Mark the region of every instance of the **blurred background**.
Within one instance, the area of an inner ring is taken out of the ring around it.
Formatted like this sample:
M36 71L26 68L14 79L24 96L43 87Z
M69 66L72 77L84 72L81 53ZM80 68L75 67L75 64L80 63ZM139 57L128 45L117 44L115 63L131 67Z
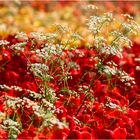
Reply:
M68 26L68 27L84 36L85 35L86 37L86 32L85 21L87 17L89 14L85 9L86 5L93 4L99 7L99 12L101 13L108 12L112 12L117 17L124 13L127 13L134 17L135 20L139 23L140 23L140 1L122 1L118 0L114 1L105 1L79 0L53 0L55 1L47 0L1 0L0 3L0 38L4 38L9 35L13 35L17 32L24 32L28 33L32 31L46 32L50 32L52 30L51 26L55 24L59 24L63 26ZM91 15L94 13L90 13Z

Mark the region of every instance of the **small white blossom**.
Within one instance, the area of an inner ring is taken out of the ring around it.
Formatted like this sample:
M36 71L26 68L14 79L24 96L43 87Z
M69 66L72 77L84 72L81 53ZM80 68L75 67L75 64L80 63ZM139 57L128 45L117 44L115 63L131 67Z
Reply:
M30 37L40 41L45 41L46 40L46 36L42 33L38 32L31 32L29 36Z
M6 40L0 40L0 46L5 45L9 45L7 44L11 43Z
M118 71L119 73L121 82L122 82L127 86L132 86L130 85L135 84L135 78L134 78L130 76L124 71Z
M89 20L88 21L87 25L88 25L90 31L95 35L101 32L101 27L102 27L104 23L109 22L111 22L112 18L113 20L112 13L106 13L102 16L91 16Z
M102 71L99 72L103 73L102 72L108 75L116 75L118 73L118 69L116 67L112 67L112 69L110 66L104 65Z
M13 126L20 127L20 124L19 123L14 121L10 119L6 119L8 120L4 120L3 123L5 126Z
M22 51L23 53L24 49L23 47L28 43L26 42L20 42L22 43L17 43L15 44L10 46L9 48L14 50L21 51Z
M140 71L140 66L136 66L136 70L139 71Z
M122 58L123 58L122 53L121 54L122 50L120 47L119 49L112 46L104 46L106 47L101 47L97 50L99 50L99 53L105 53L109 55L119 56L117 57Z
M140 62L140 58L136 58L134 59L136 62Z
M15 37L16 38L20 40L22 40L27 41L28 39L28 37L26 33L22 32L18 32Z
M72 38L80 40L83 40L83 37L76 33L72 33L71 36Z
M110 108L113 109L119 108L117 109L121 108L119 106L115 104L110 101L111 102L107 102L105 105Z

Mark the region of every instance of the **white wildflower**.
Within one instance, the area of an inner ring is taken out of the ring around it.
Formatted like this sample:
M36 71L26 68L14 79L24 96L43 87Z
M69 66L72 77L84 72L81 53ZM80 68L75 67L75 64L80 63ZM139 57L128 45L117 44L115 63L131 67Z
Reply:
M106 47L101 47L98 49L99 53L105 53L109 55L112 55L120 57L118 58L123 58L122 53L121 54L122 50L120 47L119 49L112 46L104 46Z
M19 51L22 51L23 53L24 49L23 47L28 43L26 42L20 42L22 43L17 43L13 45L10 46L10 50L11 49Z
M45 41L46 40L46 36L42 33L38 32L31 32L29 36L30 37L40 41Z
M115 104L110 101L111 102L107 102L105 105L110 108L112 109L121 108L119 106Z
M15 37L16 38L20 40L22 40L27 41L28 39L28 37L26 33L22 32L18 32Z
M100 17L101 16L91 16L89 20L88 21L87 25L88 25L90 31L95 35L101 32L101 29L104 24L108 22L111 22L112 18L113 20L112 13L105 13L104 15Z
M135 78L134 78L130 76L124 71L118 71L118 72L120 76L120 81L122 82L127 86L132 86L130 85L135 84Z
M14 121L10 119L5 120L3 121L3 125L8 126L13 126L20 127L20 124L19 123Z
M92 9L93 10L98 9L98 7L94 5L90 4L91 5L87 5L87 9L90 9L88 10Z
M140 58L136 58L134 59L136 62L140 62Z
M96 37L94 41L94 44L97 49L102 46L105 46L105 44L107 40L103 37Z
M72 33L71 36L72 38L80 40L83 40L83 37L76 33Z
M118 66L115 62L111 61L107 62L107 64L113 66L117 67Z
M43 77L53 78L47 74L49 69L50 68L46 65L41 63L32 63L34 64L30 64L27 66L31 68L29 69L36 75L34 76Z
M0 46L5 45L9 45L7 44L11 43L6 40L0 40Z
M140 66L136 66L136 70L139 71L140 71Z
M112 67L112 69L110 66L106 65L104 65L102 69L103 70L98 72L102 73L102 72L108 75L116 75L118 73L118 69L116 67Z

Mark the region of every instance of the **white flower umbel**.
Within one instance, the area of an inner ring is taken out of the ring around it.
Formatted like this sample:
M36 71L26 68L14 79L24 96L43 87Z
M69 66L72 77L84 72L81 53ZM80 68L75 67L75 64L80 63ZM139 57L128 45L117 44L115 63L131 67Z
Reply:
M134 59L136 62L140 62L140 57Z
M27 90L28 94L29 92L30 97L31 97L35 99L41 99L42 98L42 94L37 93L28 89Z
M42 79L42 80L49 81L51 81L49 80L54 78L50 75L49 75L48 71L49 69L50 68L46 65L41 63L31 63L33 64L29 64L28 66L31 72L33 72L34 75Z
M10 119L5 119L7 120L4 120L2 125L1 126L3 129L8 130L9 130L9 132L8 137L12 139L16 139L18 135L21 131L21 125L17 122L14 121Z
M22 43L17 43L13 45L12 44L9 48L17 51L21 51L24 52L24 46L28 43L26 42L20 42Z
M0 40L0 46L5 45L9 45L7 44L11 43L6 40Z
M109 22L111 22L113 18L112 17L112 13L106 13L102 16L91 16L88 21L87 26L88 24L89 29L93 34L94 35L95 35L101 32L101 29L104 24L104 23Z
M18 38L16 39L23 41L21 40L26 41L28 40L28 37L26 33L22 32L18 32L15 37L16 38Z
M29 35L30 38L33 38L39 41L49 41L54 39L55 40L57 38L58 34L56 33L49 33L45 34L40 32L31 32Z
M102 66L102 69L100 70L103 70L98 72L103 73L101 72L105 73L107 75L114 75L118 74L118 69L115 67L111 67L107 65Z
M102 47L100 46L105 46L107 41L104 37L100 36L102 37L97 36L94 41L94 45L98 51L98 48Z
M20 92L24 90L26 90L29 94L33 94L30 96L35 97L33 96L37 97L38 96L38 98L42 98L40 97L41 95L35 92L30 90L31 89L22 89L21 87L13 85L14 86L8 86L4 84L2 85L0 85L0 89L7 90L14 90ZM37 94L38 94L39 95L37 95Z
M58 119L50 113L48 115L47 113L44 117L44 120L40 128L41 129L43 129L45 127L51 128L52 126L57 125L59 129L62 129L67 127L68 126L64 123L59 121L59 119Z
M16 108L21 107L16 105L20 105L22 103L22 99L18 98L20 97L15 97L5 96L6 101L5 104L8 108L16 109Z
M40 41L45 41L46 40L46 36L42 33L38 32L31 32L29 36L31 38L33 38Z
M139 71L140 71L140 66L136 66L136 70Z
M109 55L118 56L119 58L123 58L122 54L122 50L120 47L119 49L112 46L107 46L103 47L98 47L98 50L100 54L105 54Z
M46 44L42 47L44 48L38 49L36 50L36 54L41 58L46 59L44 60L48 60L52 59L53 56L54 58L54 55L58 55L61 56L62 54L62 52L64 48L64 46L59 44L54 44L48 43L50 44Z
M134 78L130 76L124 71L118 71L119 73L121 82L123 82L126 86L130 86L135 84L135 78Z
M105 106L110 108L111 109L120 109L119 105L115 105L117 104L110 102L112 101L110 101L106 103Z

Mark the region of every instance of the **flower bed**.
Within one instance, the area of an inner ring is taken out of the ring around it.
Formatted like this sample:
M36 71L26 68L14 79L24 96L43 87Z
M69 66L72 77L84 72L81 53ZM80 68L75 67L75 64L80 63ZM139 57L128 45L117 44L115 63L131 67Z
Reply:
M134 42L132 43L129 38L131 33L133 35L139 31L139 25L128 15L124 15L124 19L122 23L115 21L115 27L118 26L116 30L114 29L114 20L111 13L105 13L107 14L93 16L89 18L87 24L92 35L92 40L86 47L85 44L78 47L74 45L80 42L84 42L84 38L78 34L69 31L61 26L56 26L58 31L44 34L37 32L31 32L27 34L22 32L12 35L7 36L2 40L0 40L0 124L0 138L3 139L87 139L140 139L140 86L140 80L139 76L140 72L140 65L139 67L140 57L139 44ZM96 11L97 7L91 5L87 7ZM109 24L112 28L108 28Z

